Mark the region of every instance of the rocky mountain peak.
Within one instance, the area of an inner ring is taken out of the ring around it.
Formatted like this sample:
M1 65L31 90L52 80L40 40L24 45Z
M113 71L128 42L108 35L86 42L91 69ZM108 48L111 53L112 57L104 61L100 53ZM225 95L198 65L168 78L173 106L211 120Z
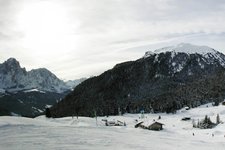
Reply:
M19 62L14 58L10 58L6 60L5 63L15 64L19 64Z
M34 69L30 71L26 71L26 69L20 67L20 63L14 58L10 58L2 64L0 64L0 89L3 89L7 91L15 91L31 89L36 89L44 91L48 91L60 93L65 91L69 89L63 81L59 79L52 73L48 70L46 68Z
M61 80L54 74L52 72L45 68L32 69L31 71L26 71L26 69L20 67L20 63L14 58L9 58L8 60L1 64L0 65L0 90L4 91L13 92L24 90L35 89L40 91L44 91L60 93L70 90L83 81L82 79L77 81L70 81L70 83L65 82Z
M2 65L4 69L11 70L12 71L13 70L17 70L21 69L20 64L15 58L9 58L9 59L5 61Z

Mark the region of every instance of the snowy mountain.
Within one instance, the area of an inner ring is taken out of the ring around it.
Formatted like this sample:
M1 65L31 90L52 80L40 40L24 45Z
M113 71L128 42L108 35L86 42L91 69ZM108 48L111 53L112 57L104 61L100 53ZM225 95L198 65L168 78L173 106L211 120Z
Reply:
M65 82L59 79L52 73L48 70L44 68L34 69L30 71L26 71L26 69L21 67L18 61L14 58L11 58L6 61L0 65L0 115L15 115L15 114L19 115L32 117L44 112L46 106L53 105L56 101L60 101L69 91L85 79L74 80L76 81Z
M21 68L19 63L16 59L12 58L10 58L2 64L0 64L0 89L2 89L6 91L12 92L29 89L36 89L44 91L61 93L64 92L70 88L63 82L63 81L59 79L52 73L48 70L44 68L36 69L34 69L30 71L26 71L26 69L25 68Z
M98 115L113 115L118 114L118 111L136 113L143 109L147 112L173 112L185 106L194 107L212 101L217 103L221 101L225 98L225 55L212 48L205 46L199 46L183 43L176 46L172 46L155 50L156 51L149 51L141 58L135 61L131 61L118 64L113 68L105 72L99 76L88 79L79 85L65 98L50 109L53 116L58 117L70 115L75 113L86 116L93 116L93 112L96 111Z
M200 46L192 45L188 43L182 43L175 46L166 47L164 48L158 49L153 52L151 51L146 52L144 56L144 58L149 58L147 57L153 56L155 57L155 61L158 61L158 58L160 54L164 53L170 53L170 63L172 69L173 67L173 73L180 72L184 67L187 63L188 57L190 57L190 55L195 56L193 55L198 56L197 60L198 64L201 68L204 68L206 63L206 65L212 65L218 63L222 66L225 67L225 55L217 51L212 48L205 46ZM184 54L186 55L184 56L179 56Z

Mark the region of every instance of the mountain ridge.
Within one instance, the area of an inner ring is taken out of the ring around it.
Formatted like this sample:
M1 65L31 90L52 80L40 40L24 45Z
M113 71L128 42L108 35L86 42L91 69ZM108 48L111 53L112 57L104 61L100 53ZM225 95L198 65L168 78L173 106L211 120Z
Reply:
M52 73L48 70L49 69L43 68L33 69L27 72L25 68L21 68L19 62L14 58L9 58L9 59L4 62L5 63L0 64L0 88L7 91L16 91L30 89L36 88L37 89L50 92L55 92L60 93L64 92L70 88L63 82L63 81L59 79Z
M113 68L96 77L88 79L79 85L61 101L53 106L50 110L53 117L60 117L74 115L93 116L94 112L98 115L114 115L118 114L118 111L136 113L143 109L147 112L173 112L177 109L187 105L190 107L194 107L207 102L217 102L223 100L225 91L225 72L224 65L225 55L217 51L215 51L217 55L213 55L210 53L203 55L196 53L184 53L182 52L176 53L169 51L161 53L152 53L147 57L143 57L135 61L130 61L115 65Z

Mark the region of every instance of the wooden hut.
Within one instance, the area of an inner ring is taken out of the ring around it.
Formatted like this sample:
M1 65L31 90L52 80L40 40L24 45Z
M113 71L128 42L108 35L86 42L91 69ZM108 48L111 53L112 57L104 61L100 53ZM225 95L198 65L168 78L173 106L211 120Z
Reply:
M163 126L164 124L157 122L153 122L153 123L149 125L145 125L144 122L141 122L137 124L136 123L135 128L139 127L145 129L158 131L163 129Z
M157 122L155 122L149 126L148 127L149 130L154 130L158 131L163 129L163 126L164 124Z

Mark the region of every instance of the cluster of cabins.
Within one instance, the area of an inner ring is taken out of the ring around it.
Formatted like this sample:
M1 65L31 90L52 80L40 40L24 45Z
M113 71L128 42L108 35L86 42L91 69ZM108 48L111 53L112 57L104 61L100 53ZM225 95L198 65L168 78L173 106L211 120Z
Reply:
M116 121L109 121L105 119L101 120L104 121L106 126L126 126L126 123L118 120Z
M135 121L137 122L134 127L136 128L140 128L150 130L158 131L163 130L163 126L164 124L154 120L151 122L143 122L145 121L138 122L138 120ZM126 126L126 123L118 120L116 121L109 121L106 119L101 120L104 121L106 126ZM184 117L180 120L185 121L190 121L191 119L191 117ZM188 107L184 107L184 109L185 111L191 109ZM221 103L223 104L221 105L224 105L225 107L225 101ZM158 120L162 119L161 118L161 116L159 116ZM141 112L142 116L144 113L145 112ZM143 116L142 118L144 118Z
M159 131L163 129L163 125L165 125L159 122L155 121L149 124L150 123L146 123L142 121L138 123L133 127L138 128L146 129L150 130ZM104 121L106 126L126 126L126 123L118 120L116 121L109 121L106 119L101 120Z

